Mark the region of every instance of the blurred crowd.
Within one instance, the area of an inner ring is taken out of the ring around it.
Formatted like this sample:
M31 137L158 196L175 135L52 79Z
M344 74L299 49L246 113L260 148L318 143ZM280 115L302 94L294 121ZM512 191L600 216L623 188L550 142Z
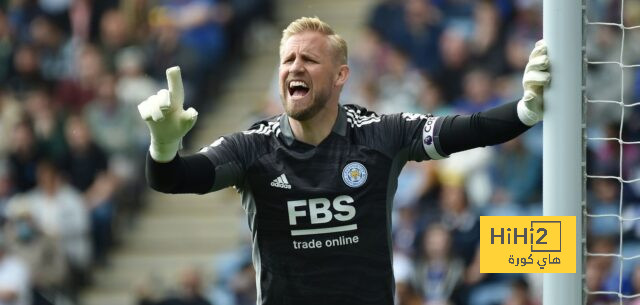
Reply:
M136 105L165 85L165 69L178 64L182 68L187 95L185 103L197 107L201 112L211 107L209 100L230 65L221 63L239 58L244 42L243 38L253 22L258 20L270 22L273 17L269 0L10 0L0 2L0 146L0 304L75 304L78 290L90 283L94 269L109 265L109 251L118 240L119 232L128 229L142 205L141 195L145 189L144 160L149 141L146 127L137 114Z

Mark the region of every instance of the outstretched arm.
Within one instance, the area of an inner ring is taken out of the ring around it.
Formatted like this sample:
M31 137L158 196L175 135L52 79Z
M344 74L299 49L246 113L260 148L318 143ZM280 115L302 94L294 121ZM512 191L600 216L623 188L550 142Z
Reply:
M516 137L538 122L542 119L543 89L550 82L549 63L545 42L541 40L536 43L536 47L532 50L523 78L524 95L519 101L510 103L470 115L458 115L445 117L440 127L438 135L442 151L447 155L457 152L483 146L500 144Z
M474 148L503 143L516 137L531 127L521 122L517 115L517 102L512 102L481 112L475 113L471 115L458 115L445 117L440 127L438 135L442 151L447 155L458 152Z

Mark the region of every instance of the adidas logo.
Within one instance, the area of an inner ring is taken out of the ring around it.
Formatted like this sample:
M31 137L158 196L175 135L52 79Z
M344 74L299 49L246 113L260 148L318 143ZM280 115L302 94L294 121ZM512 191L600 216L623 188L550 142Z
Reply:
M291 186L288 181L284 173L283 174L279 176L270 183L270 185L274 187L287 189L291 189Z

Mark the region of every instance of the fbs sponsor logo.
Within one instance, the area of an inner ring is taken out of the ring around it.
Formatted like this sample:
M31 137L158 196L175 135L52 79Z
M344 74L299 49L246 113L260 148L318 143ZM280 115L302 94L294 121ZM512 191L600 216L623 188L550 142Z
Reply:
M273 187L287 189L291 189L291 186L288 181L284 173L283 173L271 182L270 185Z
M355 199L347 195L341 195L332 200L325 198L318 198L289 201L287 203L289 222L290 226L306 225L311 224L313 228L297 229L291 230L291 236L310 235L323 234L348 231L357 230L357 224L353 224L334 226L336 225L351 221L356 215L356 209L353 204ZM332 227L321 226L317 227L313 225L327 224L330 223Z

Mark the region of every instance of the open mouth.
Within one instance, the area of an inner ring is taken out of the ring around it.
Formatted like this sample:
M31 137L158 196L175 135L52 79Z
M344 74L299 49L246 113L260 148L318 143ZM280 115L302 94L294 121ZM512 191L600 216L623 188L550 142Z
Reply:
M295 97L302 97L306 96L309 91L309 87L304 81L294 80L295 81L290 81L289 84L288 89L290 96Z

